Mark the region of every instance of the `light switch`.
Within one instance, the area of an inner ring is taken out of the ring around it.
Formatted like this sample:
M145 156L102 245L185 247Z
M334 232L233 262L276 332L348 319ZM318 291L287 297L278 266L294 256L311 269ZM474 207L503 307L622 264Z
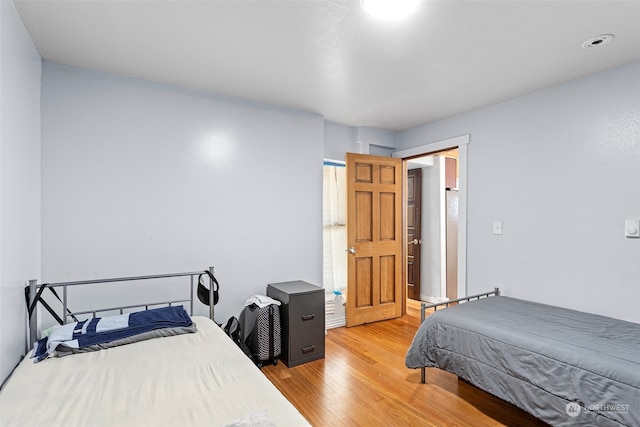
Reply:
M636 219L627 219L625 222L625 237L634 238L640 238L640 220Z
M493 234L496 235L502 235L503 233L503 225L502 221L494 221L493 224Z

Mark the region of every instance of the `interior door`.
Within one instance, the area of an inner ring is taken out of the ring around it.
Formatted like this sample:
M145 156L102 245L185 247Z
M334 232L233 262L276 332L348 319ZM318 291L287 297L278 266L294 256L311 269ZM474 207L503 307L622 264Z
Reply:
M402 272L403 263L402 210L402 159L347 153L346 158L347 188L347 236L348 254L347 269L348 275L346 317L347 327L398 317L402 314L403 295Z
M407 179L407 273L407 297L416 300L420 300L421 234L421 198L422 168L408 170Z

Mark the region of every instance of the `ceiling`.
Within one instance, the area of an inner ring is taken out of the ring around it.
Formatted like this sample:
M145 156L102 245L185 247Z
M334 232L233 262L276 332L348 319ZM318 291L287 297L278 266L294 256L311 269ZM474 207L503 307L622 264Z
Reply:
M114 0L14 0L18 10L41 56L46 60L306 111L322 115L328 120L353 126L368 126L399 131L492 104L590 74L640 60L640 0L605 1L445 0L422 1L416 13L402 22L378 21L362 12L357 1L323 0L212 0L142 0L136 1ZM601 34L615 34L615 39L609 44L590 49L581 48L583 41Z

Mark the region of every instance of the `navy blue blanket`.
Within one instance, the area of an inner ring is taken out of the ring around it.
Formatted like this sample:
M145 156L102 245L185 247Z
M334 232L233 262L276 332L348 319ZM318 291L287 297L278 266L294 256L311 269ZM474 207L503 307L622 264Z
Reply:
M182 306L171 306L115 316L96 318L64 325L57 328L47 337L43 338L34 344L34 350L31 357L35 357L37 362L56 354L56 347L62 346L74 349L79 349L98 344L102 344L127 338L157 329L187 327L192 326L192 320Z

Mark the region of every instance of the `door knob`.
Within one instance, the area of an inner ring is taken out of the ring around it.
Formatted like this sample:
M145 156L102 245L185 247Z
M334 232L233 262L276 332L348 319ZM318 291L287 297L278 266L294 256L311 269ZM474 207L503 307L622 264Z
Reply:
M412 241L408 242L408 244L412 244L416 245L421 244L421 240L418 240L417 238Z
M349 253L354 254L357 252L355 248L355 246L354 248L353 246L349 248L348 251Z

